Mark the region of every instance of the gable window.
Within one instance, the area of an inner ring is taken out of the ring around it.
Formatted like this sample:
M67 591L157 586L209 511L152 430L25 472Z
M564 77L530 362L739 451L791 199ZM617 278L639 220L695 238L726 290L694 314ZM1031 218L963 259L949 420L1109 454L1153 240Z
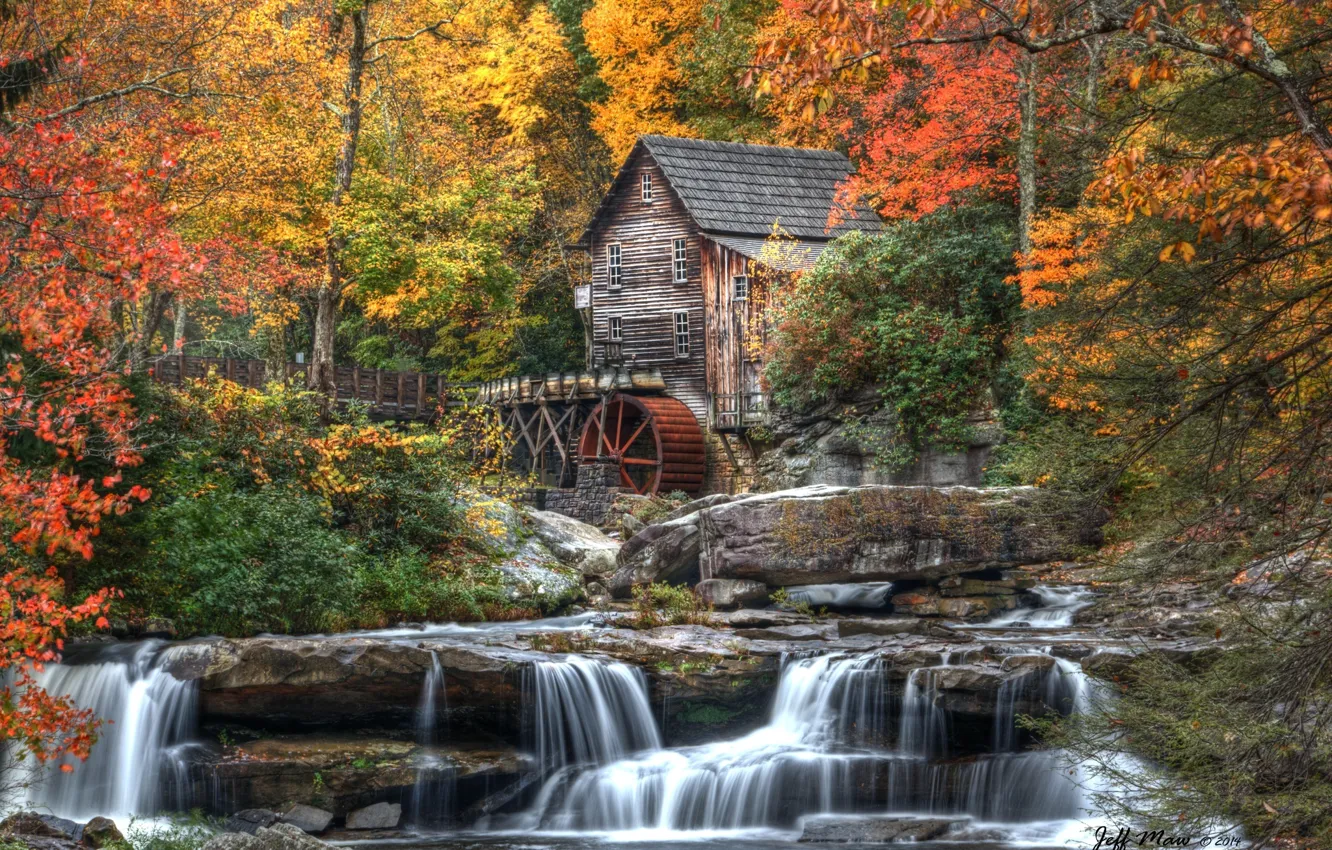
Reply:
M749 289L749 277L746 275L737 275L733 277L733 300L739 301L748 299Z
M611 341L622 341L623 337L622 330L622 317L616 316L612 316L608 318L608 339Z
M620 243L612 243L607 245L607 285L609 289L617 290L621 288L622 279L621 248Z
M676 311L673 313L674 329L675 353L676 358L688 358L690 354L690 330L689 315L687 311Z
M687 267L686 238L677 238L673 240L672 252L673 260L673 280L677 283L684 283L688 281Z
M641 174L641 195L643 203L651 203L653 199L653 194L652 175L648 173Z

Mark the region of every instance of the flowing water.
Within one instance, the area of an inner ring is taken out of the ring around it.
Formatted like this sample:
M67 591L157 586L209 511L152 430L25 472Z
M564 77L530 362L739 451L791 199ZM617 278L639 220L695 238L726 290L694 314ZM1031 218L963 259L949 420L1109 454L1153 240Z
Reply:
M100 649L93 663L49 665L34 678L49 694L68 697L77 707L90 709L105 724L88 760L68 775L49 765L27 791L25 806L46 809L80 821L96 815L121 816L155 813L161 805L162 771L169 750L194 736L197 713L197 683L178 680L161 666L169 653L188 650L165 649L159 640Z
M1094 600L1094 593L1086 588L1068 587L1038 586L1029 591L1038 597L1042 604L1040 608L1026 608L1005 612L980 626L984 628L1018 628L1055 629L1071 627L1078 612L1090 606Z
M592 835L652 842L705 839L719 846L754 847L791 842L802 818L813 814L961 816L1009 842L1058 846L1087 836L1088 780L1077 769L1070 773L1059 752L1027 751L1014 723L1020 707L1038 700L1065 713L1090 710L1094 688L1077 663L1056 657L1048 670L1006 680L995 698L992 727L981 727L981 745L962 734L938 684L951 662L896 673L874 652L810 655L785 659L765 725L748 734L699 746L667 748L660 735L642 670L622 663L576 655L536 659L522 668L525 738L537 771L518 813L494 817L484 824L494 838L467 838L480 848L528 834L583 847ZM163 798L163 789L184 789L202 744L196 743L197 683L175 679L166 663L191 647L148 643L95 647L39 674L42 686L109 721L88 762L69 775L52 772L29 791L26 803L68 817L148 815L183 806L180 799ZM418 695L414 727L416 780L404 807L414 830L438 830L457 817L455 769L435 749L448 743L446 680L436 653ZM1042 592L1043 608L1008 614L1016 630L1067 626L1089 595L1080 589ZM489 641L499 630L440 627L429 627L444 634ZM554 628L586 628L588 620L552 622ZM505 624L510 633L522 632L528 624ZM1041 649L1028 641L1020 651L1028 655Z
M892 583L885 582L875 583L812 585L788 588L787 598L794 603L805 603L816 609L822 607L838 609L881 609L885 607L893 587Z

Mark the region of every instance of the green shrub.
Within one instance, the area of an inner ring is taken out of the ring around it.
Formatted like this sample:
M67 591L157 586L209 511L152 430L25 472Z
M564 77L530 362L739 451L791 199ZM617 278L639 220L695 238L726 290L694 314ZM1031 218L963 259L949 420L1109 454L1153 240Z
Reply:
M890 224L882 234L851 233L835 241L812 270L775 291L766 379L778 404L796 408L868 386L877 386L894 421L889 428L866 428L858 436L889 466L910 462L924 444L960 449L971 436L967 418L992 382L1019 305L1019 291L1007 280L1013 273L1011 212L997 207L974 206Z
M630 623L634 628L649 629L661 626L686 624L709 625L713 622L713 608L703 603L698 594L691 588L660 583L635 585L633 593L634 603L634 616Z

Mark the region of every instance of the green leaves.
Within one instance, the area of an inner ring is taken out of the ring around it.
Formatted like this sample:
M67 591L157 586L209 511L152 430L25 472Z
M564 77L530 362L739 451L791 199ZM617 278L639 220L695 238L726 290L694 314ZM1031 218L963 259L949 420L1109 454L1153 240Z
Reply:
M1018 293L1006 279L1012 274L1010 213L1002 207L980 207L940 212L915 221L896 222L880 235L848 234L822 256L816 268L777 293L774 330L765 376L780 403L796 407L866 387L877 387L896 425L864 425L858 436L878 448L880 459L893 466L910 462L925 444L947 449L964 446L969 436L967 417L990 385L1018 308Z

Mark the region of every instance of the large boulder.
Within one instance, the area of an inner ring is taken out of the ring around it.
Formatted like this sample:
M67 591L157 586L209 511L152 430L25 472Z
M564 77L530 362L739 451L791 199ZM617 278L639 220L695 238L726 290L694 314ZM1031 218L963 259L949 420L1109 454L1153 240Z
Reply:
M402 805L395 803L380 802L348 813L346 820L346 827L350 830L391 829L397 827L402 814Z
M622 543L610 538L598 528L555 512L528 510L527 515L532 524L533 532L545 547L564 565L578 569L584 577L607 578L614 574L617 567L617 556Z
M318 833L327 830L334 817L333 813L317 807L299 803L292 806L279 817L279 823L294 826L308 833Z
M81 843L96 850L109 847L124 845L126 840L114 822L109 818L98 816L92 818L83 826Z
M701 544L700 519L708 510L704 509L675 519L648 526L624 544L619 553L617 570L610 584L611 594L617 598L629 598L635 585L657 582L694 584L699 580L699 560Z
M517 606L534 608L544 612L557 611L583 599L583 579L577 569L565 565L536 538L523 543L515 553L502 559L496 566L504 592L509 601Z
M1048 495L1034 488L983 489L966 487L871 486L851 488L813 487L751 496L697 512L701 542L699 562L701 578L752 579L773 586L875 581L936 580L947 576L982 569L1066 559L1100 538L1096 523L1061 514ZM654 532L651 526L637 537Z

